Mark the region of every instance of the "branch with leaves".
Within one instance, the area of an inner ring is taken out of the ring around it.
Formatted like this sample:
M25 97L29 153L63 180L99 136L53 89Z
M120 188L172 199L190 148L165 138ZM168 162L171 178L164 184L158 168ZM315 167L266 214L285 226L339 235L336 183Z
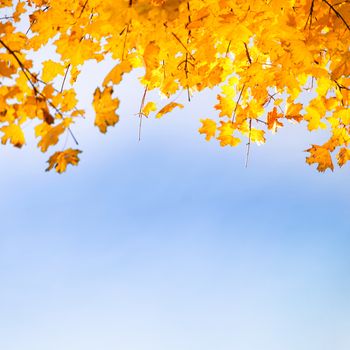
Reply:
M115 92L125 75L140 68L144 68L139 80L145 87L138 114L140 139L143 116L159 118L184 105L176 101L183 90L187 92L188 103L197 94L207 89L220 88L214 114L203 120L199 131L207 140L216 139L222 147L234 147L247 139L246 164L253 146L265 143L269 133L275 133L288 122L305 125L310 132L327 128L330 137L322 145L310 145L307 163L316 165L319 171L334 170L334 162L343 167L350 158L350 117L349 113L350 85L349 21L350 1L328 0L268 1L210 0L82 0L73 2L65 0L50 1L8 0L0 3L0 128L2 144L10 143L19 148L26 142L22 126L26 121L35 120L34 132L39 139L38 146L42 151L57 147L64 131L78 144L70 126L84 113L78 108L76 82L85 63L90 60L101 62L108 56L114 57L116 64L96 89L93 98L96 125L103 134L119 121L118 109L120 102ZM63 172L69 164L77 165L79 150L68 148L65 142L62 150L58 150L50 157L48 169ZM24 54L37 51L52 44L60 58L55 60L44 58L34 65L40 69L34 73L32 62ZM155 89L169 100L160 107L158 101L146 101ZM23 34L19 29L21 22L29 24L29 29Z

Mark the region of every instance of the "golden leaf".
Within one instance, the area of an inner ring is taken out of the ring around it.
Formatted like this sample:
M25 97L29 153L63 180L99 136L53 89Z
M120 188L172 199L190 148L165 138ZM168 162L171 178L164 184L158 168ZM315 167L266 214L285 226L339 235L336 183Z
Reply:
M315 163L318 164L317 169L318 171L323 172L328 169L334 170L333 162L332 160L330 151L326 148L321 146L316 145L312 145L312 147L305 151L310 153L310 156L306 158L306 162L310 165Z
M231 122L224 122L220 121L221 125L218 129L219 131L219 135L217 138L220 142L221 147L227 146L231 146L233 147L238 145L241 141L239 138L233 136L233 134L235 130L234 124Z
M156 114L156 118L160 118L164 115L170 112L175 108L178 107L182 109L184 106L182 104L173 102L171 102L165 106Z
M1 127L0 129L4 134L1 139L2 144L6 144L8 141L16 147L21 148L25 143L25 139L24 134L21 128L16 124L9 124L11 125Z
M205 139L208 141L213 137L215 137L217 126L216 124L213 120L209 119L201 120L202 126L199 130L200 135L201 134L205 134L206 135Z
M274 106L273 110L268 113L267 118L267 123L268 129L274 131L272 132L276 132L278 128L283 126L283 123L282 123L277 119L282 118L283 118L283 114L279 113L277 113L277 108L275 107Z
M145 50L143 56L145 64L146 70L145 78L146 80L150 80L152 76L154 71L159 67L159 59L160 47L153 41L152 40L145 48Z
M153 102L149 102L143 107L142 111L142 115L146 116L147 117L148 117L150 113L156 111L157 109L157 107L155 103Z
M71 164L75 166L78 165L80 158L79 160L78 154L83 153L79 150L73 149L69 148L69 149L62 151L55 152L49 159L48 161L49 165L46 171L49 171L54 168L59 173L66 171L67 165Z
M342 148L337 155L337 160L340 167L341 167L347 163L350 159L350 149L346 148Z
M115 113L119 106L119 100L116 98L112 98L113 90L111 87L107 87L102 91L98 88L95 90L93 104L96 114L95 121L95 125L99 128L102 133L106 133L108 126L114 126L119 120L119 116Z
M38 144L38 146L41 150L42 152L46 152L48 148L57 144L59 140L60 135L68 128L72 120L68 118L56 126L52 126L48 124L45 122L35 127L35 132L37 137L41 137L41 139Z
M59 75L64 75L65 71L65 66L61 63L55 62L51 60L49 60L44 62L43 63L42 78L45 82L49 82L55 78Z
M118 84L121 82L123 74L130 72L132 70L132 66L129 61L125 60L118 64L108 73L103 82L103 86L105 86L110 82L113 84Z

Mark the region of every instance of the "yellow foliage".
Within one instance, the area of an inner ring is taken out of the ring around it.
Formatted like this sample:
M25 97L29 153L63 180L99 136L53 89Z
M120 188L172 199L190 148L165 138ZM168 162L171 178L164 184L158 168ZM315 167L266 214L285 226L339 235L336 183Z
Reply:
M19 147L26 144L21 126L26 120L34 122L36 136L40 138L38 146L44 153L49 147L57 145L65 131L77 143L70 126L85 113L77 107L76 82L87 61L92 60L99 62L110 56L117 63L102 80L101 86L96 87L93 99L96 126L104 133L118 122L119 98L112 96L116 86L121 83L123 75L139 68L141 84L145 86L145 95L140 102L140 116L147 116L156 111L155 103L146 101L148 91L157 90L169 100L153 117L158 118L184 105L176 102L176 94L185 91L189 100L195 94L207 89L220 88L212 117L203 120L199 132L205 135L205 140L215 139L223 146L237 146L242 135L248 138L250 143L264 143L268 133L284 127L286 121L305 123L309 131L324 129L329 130L329 139L321 146L311 145L308 164L317 163L319 171L333 170L333 156L341 167L349 160L350 128L350 52L350 1L337 2L333 1L287 0L272 1L258 0L91 0L87 1L5 0L0 2L0 9L9 16L0 16L0 129L3 133L1 141ZM78 164L77 150L58 151L49 159L49 168L62 172L68 164ZM38 57L38 50L53 46L58 56L39 58L34 62L27 56ZM30 23L29 30L21 31L21 20Z

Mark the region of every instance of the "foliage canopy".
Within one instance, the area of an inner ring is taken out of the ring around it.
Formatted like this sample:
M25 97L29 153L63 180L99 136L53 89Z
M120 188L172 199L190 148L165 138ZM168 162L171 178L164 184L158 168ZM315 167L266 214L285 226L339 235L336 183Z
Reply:
M144 67L144 73L140 80L145 88L139 113L140 119L153 115L158 118L182 105L173 101L180 90L185 90L189 101L193 94L209 88L220 87L215 107L218 115L201 121L202 125L199 131L208 140L214 138L223 146L236 146L246 137L248 150L252 143L264 143L267 132L275 132L288 121L306 124L310 131L324 128L329 130L329 139L322 145L311 145L306 163L317 164L318 171L333 170L335 161L342 167L350 158L350 50L350 0L80 0L76 1L58 0L1 0L0 5L0 127L2 143L21 147L26 143L22 126L29 120L36 120L34 130L40 150L44 152L56 145L63 134L68 132L74 140L71 128L76 120L84 116L84 111L77 108L75 83L86 60L102 61L109 54L117 63L96 89L93 98L93 106L96 113L95 124L103 134L120 119L117 113L119 102L112 89L123 80L123 75L139 67ZM64 172L68 164L77 165L79 150L69 148L50 155L48 170L54 168L59 172ZM59 59L41 61L39 70L31 59L31 54L47 45L54 45ZM172 101L160 107L153 101L148 101L147 92L155 89ZM20 30L24 23L28 25L26 30ZM302 97L310 95L306 103Z

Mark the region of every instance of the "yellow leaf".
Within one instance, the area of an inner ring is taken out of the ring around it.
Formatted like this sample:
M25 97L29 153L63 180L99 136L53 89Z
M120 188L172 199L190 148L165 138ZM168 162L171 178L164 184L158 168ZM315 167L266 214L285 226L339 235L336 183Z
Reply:
M143 115L147 117L148 117L150 113L157 110L156 104L153 102L149 102L143 107L142 111L142 115Z
M46 152L48 148L52 146L57 144L62 133L68 128L70 123L72 119L68 118L59 124L55 126L51 126L45 122L36 126L35 131L37 137L41 137L41 139L38 144L38 146L41 150L42 152Z
M21 2L21 1L17 3L15 12L14 13L13 17L16 22L19 22L20 20L20 16L26 12L25 6L25 2Z
M235 91L233 86L227 86L225 90L225 95L217 95L217 100L218 98L219 103L215 105L215 109L220 110L220 112L219 116L222 117L224 116L231 117L236 106L236 102L234 99L235 95Z
M6 144L8 141L16 147L20 148L24 145L25 141L24 133L23 132L21 128L16 124L11 124L7 126L4 126L0 129L4 134L1 139L2 144Z
M171 102L165 106L157 113L156 118L160 118L165 114L171 112L174 108L178 107L182 109L185 107L181 104L173 102Z
M250 134L247 136L250 137L251 142L254 142L258 144L259 145L264 144L266 141L264 134L265 136L265 131L263 130L252 128L251 127Z
M118 84L121 82L123 74L126 73L130 72L132 70L132 66L129 61L125 60L118 64L108 73L103 82L103 86L105 86L110 82L112 82L112 84Z
M204 119L206 120L201 120L202 126L199 130L200 135L201 134L205 134L206 135L205 139L208 141L213 137L215 137L217 126L215 122L213 120L209 119Z
M54 168L59 173L60 173L64 172L69 164L76 166L79 162L80 158L79 160L78 154L82 153L80 150L72 149L71 148L63 151L56 152L50 157L48 161L49 165L46 171L49 171Z
M325 107L321 99L316 98L315 100L314 98L306 108L306 114L304 117L305 120L308 121L308 128L310 131L315 130L319 128L325 129L326 128L326 124L322 122L322 118L324 118L326 111Z
M93 106L95 110L96 115L95 120L95 125L99 128L102 133L106 133L108 126L114 126L119 120L119 116L115 113L119 106L119 100L116 98L112 98L113 91L112 87L107 87L102 91L98 88L95 90L93 102Z
M221 122L221 126L218 128L219 132L219 136L217 138L220 142L221 147L228 146L228 145L233 147L238 145L241 141L240 139L233 136L233 134L235 130L234 124L231 122Z
M49 82L51 81L59 75L64 75L65 73L65 67L62 63L58 63L51 60L49 60L44 62L43 63L42 78L45 82Z
M143 57L144 59L146 70L145 78L146 80L150 80L152 76L154 71L159 67L159 59L160 47L153 41L152 41L146 46Z
M301 109L302 111L303 105L300 103L296 103L298 104L289 104L286 113L286 119L300 123L303 119L303 117L300 113Z

